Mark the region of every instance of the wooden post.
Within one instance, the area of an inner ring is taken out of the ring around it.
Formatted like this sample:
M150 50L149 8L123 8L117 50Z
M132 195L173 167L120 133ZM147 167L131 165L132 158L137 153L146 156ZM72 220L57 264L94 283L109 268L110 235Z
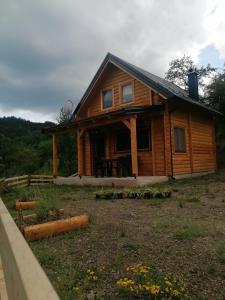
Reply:
M132 170L133 174L135 177L138 176L138 165L137 148L137 138L136 121L136 117L132 117L131 119L130 117L130 128L131 146L131 152L132 166Z
M82 131L83 130L79 129L77 131L77 155L78 163L77 161L78 165L78 174L79 176L83 176L83 148Z
M91 176L91 169L92 171L91 164L91 147L90 134L87 130L85 133L85 175L87 176Z
M111 155L110 154L110 140L111 136L110 133L109 128L107 128L105 138L105 157L106 159L110 159Z
M214 171L216 171L217 167L217 158L216 143L216 130L215 125L216 127L215 121L215 117L213 117L212 124L212 143L213 147L214 163L214 167L215 167Z
M170 118L168 107L168 103L165 103L165 108L163 121L164 123L164 136L165 154L165 175L167 176L171 176L172 174L172 170L171 153L172 149L171 148L171 142L172 144L171 137Z
M55 179L58 175L58 151L57 146L56 133L54 133L52 134L53 148L53 176Z
M155 155L155 148L154 141L155 143L154 138L154 130L155 132L154 125L154 119L151 119L151 144L152 160L152 173L154 177L156 173Z
M31 184L31 174L28 174L27 181L27 186L29 187Z

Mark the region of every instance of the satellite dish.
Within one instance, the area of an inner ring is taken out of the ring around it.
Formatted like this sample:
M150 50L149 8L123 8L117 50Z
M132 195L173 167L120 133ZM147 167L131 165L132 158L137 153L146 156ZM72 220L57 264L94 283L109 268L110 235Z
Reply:
M73 108L73 104L72 99L71 101L70 99L66 101L63 108L65 114L68 115L72 113Z

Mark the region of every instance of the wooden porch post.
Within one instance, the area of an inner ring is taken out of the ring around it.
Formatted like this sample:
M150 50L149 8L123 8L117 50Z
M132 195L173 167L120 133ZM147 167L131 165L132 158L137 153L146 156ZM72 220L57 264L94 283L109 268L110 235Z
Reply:
M136 117L132 117L131 119L130 117L130 128L131 146L131 152L132 166L132 170L133 174L135 177L138 176L138 165L137 148L137 139L136 122Z
M110 142L111 137L110 130L107 128L105 140L105 153L106 159L110 159L111 157L111 149L110 144L111 140Z
M171 145L171 139L170 116L169 112L168 103L165 103L165 108L163 121L164 125L164 136L165 162L165 174L166 176L170 176L172 175L172 171L171 150L172 152Z
M87 176L91 176L92 171L91 164L91 147L90 134L87 130L85 133L85 175Z
M78 174L79 176L83 176L83 147L82 135L82 131L83 130L79 129L77 131L77 158L78 162L77 160L78 166Z
M153 117L150 122L151 126L151 144L152 160L152 173L154 177L156 174L156 169L155 154L155 128L154 124L155 124Z
M53 150L53 176L55 179L58 175L58 151L57 146L56 133L54 133L52 134Z

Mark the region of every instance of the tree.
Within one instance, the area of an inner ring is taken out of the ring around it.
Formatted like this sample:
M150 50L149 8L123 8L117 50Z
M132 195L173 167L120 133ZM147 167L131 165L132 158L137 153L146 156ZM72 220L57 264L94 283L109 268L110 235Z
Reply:
M76 135L75 131L70 133L64 132L59 135L58 141L59 171L62 175L67 176L72 174L76 172ZM70 111L65 111L62 107L59 114L59 116L57 120L59 124L63 124L67 123L71 120L72 114L72 110Z
M222 72L220 73L215 74L210 83L207 85L206 90L206 98L209 105L214 108L225 114L225 64Z
M225 114L225 64L222 72L214 75L211 81L207 86L206 89L206 93L205 93L207 104L213 108ZM225 149L225 124L224 117L222 118L216 118L216 126L217 148L217 155L218 161L220 166L225 166L225 155L224 157Z
M204 80L206 78L216 71L215 67L214 69L209 63L206 67L202 66L200 68L195 65L190 56L188 56L184 55L181 59L175 59L170 62L168 71L167 71L164 78L176 84L182 88L186 90L188 89L188 79L187 75L190 70L194 70L198 73L199 81L199 86L203 88L205 87Z

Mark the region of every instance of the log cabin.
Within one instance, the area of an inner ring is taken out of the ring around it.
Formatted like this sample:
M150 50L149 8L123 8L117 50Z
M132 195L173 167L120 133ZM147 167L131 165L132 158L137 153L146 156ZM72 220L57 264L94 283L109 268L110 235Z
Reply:
M217 166L216 162L215 119L220 113L199 101L198 92L198 80L196 72L189 72L188 77L189 90L187 91L168 81L150 73L108 52L102 63L75 110L69 123L45 130L53 134L53 174L56 178L58 174L57 163L57 134L77 130L77 159L79 176L112 177L127 177L162 176L173 177L181 175L200 174L207 172L214 172Z

